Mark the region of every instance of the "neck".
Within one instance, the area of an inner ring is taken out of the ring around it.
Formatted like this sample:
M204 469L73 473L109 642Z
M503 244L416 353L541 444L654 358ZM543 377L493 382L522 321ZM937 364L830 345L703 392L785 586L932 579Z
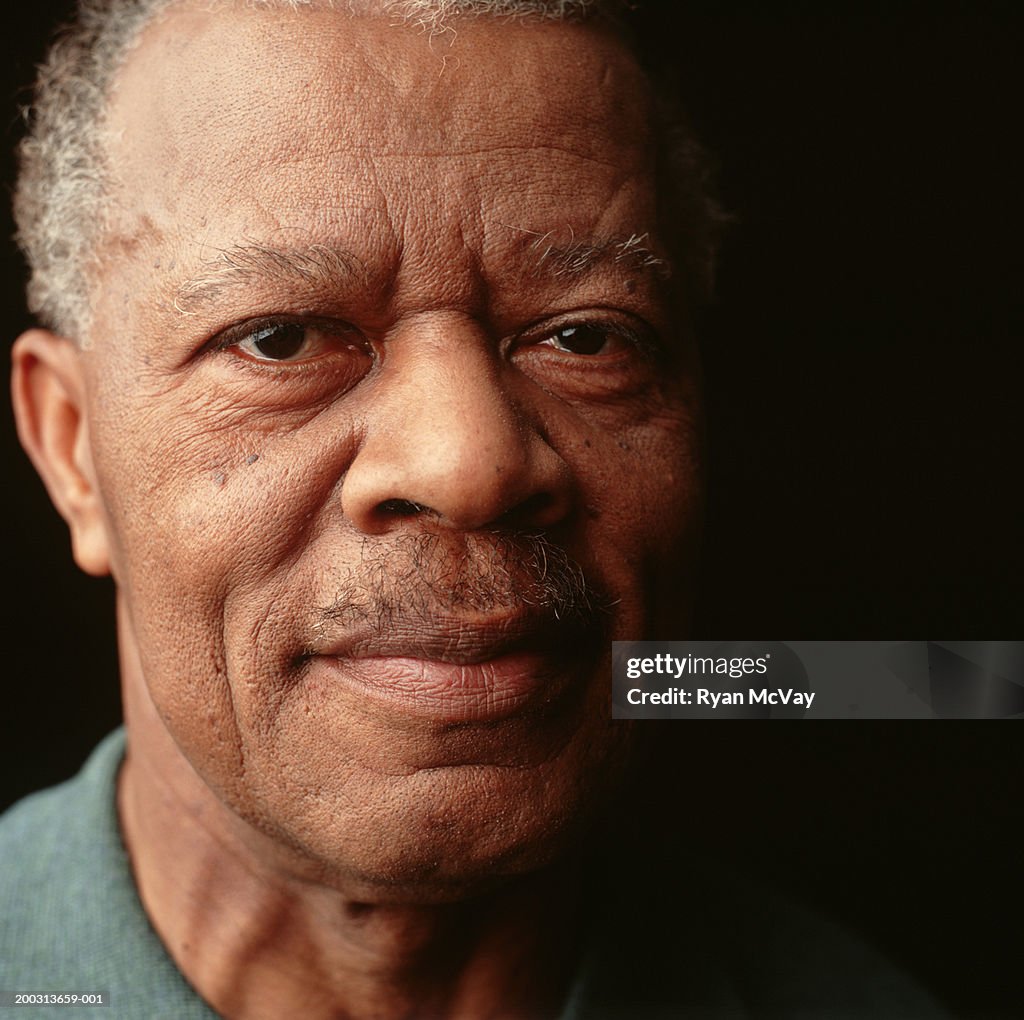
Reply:
M225 807L183 758L145 694L136 689L125 696L130 746L117 791L121 823L144 909L178 967L207 1002L229 1020L258 1020L288 1016L347 1018L537 1018L558 1016L576 961L577 887L564 866L528 876L471 900L446 904L424 904L337 887L314 879L293 866L291 857Z

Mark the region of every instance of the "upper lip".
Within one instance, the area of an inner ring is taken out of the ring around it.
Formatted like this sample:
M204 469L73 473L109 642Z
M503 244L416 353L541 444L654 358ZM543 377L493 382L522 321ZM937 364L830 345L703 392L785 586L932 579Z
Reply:
M479 617L462 615L437 616L428 621L400 617L389 621L385 632L359 624L314 643L310 651L313 656L348 658L405 657L461 665L474 665L516 652L538 652L549 655L579 653L579 646L572 638L580 633L580 625L558 620L546 612L517 610Z

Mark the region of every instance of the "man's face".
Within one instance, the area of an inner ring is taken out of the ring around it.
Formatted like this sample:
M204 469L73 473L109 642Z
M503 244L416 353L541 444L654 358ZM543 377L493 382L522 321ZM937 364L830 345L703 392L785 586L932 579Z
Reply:
M609 641L651 632L651 592L673 581L685 591L696 511L696 402L692 355L670 298L655 191L646 85L625 50L592 27L460 20L454 44L375 18L237 10L208 14L179 11L150 30L117 81L109 123L120 234L105 250L85 371L89 451L102 504L107 553L120 593L126 673L142 678L174 741L223 803L346 887L446 896L484 878L535 868L557 850L622 770L630 730L609 720Z

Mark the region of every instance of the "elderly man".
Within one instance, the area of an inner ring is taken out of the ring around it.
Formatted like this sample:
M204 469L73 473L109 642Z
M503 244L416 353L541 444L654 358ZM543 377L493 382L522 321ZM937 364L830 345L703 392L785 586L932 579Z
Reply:
M78 26L58 43L42 76L17 195L20 236L33 270L29 298L43 325L16 343L13 393L21 438L69 527L79 567L115 577L127 734L110 737L74 782L20 805L3 822L2 987L25 993L103 994L122 1017L525 1017L736 1013L739 1006L861 1001L848 982L751 971L738 980L704 940L725 908L656 915L650 890L627 908L602 906L638 869L604 878L591 852L615 844L598 817L631 768L635 727L610 721L610 640L681 632L700 508L700 404L687 311L704 285L714 215L685 173L692 153L614 4L477 0L341 3L83 0ZM678 988L652 954L656 924L674 925L662 949ZM911 989L896 990L905 1016L923 1007Z

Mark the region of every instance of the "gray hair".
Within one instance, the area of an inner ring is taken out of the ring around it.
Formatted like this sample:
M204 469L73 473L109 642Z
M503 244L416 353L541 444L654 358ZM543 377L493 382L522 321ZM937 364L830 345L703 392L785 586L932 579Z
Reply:
M29 310L47 327L83 343L89 328L90 288L99 259L100 244L111 224L111 171L105 156L103 124L113 80L147 24L177 0L79 0L75 21L59 33L39 71L33 103L27 114L28 130L19 148L20 166L14 197L15 236L31 270L27 290ZM672 217L685 241L679 254L692 293L702 295L710 291L719 230L724 219L710 193L705 155L671 103L663 127ZM621 0L245 0L246 6L260 8L331 6L357 13L374 7L431 33L445 32L448 20L456 15L575 20L601 15L615 20L627 5Z

